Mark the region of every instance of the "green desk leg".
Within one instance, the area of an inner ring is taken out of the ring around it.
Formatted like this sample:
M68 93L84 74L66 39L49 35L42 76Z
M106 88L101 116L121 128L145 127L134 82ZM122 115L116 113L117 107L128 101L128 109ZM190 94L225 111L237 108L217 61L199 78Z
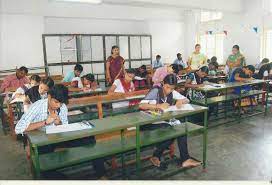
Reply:
M140 176L140 170L141 166L140 162L141 164L140 151L140 127L138 124L136 127L136 174L139 178Z
M227 92L227 87L225 90L225 96L226 98L224 104L224 114L226 120L227 117L227 97L228 93Z
M121 155L122 170L122 176L125 177L126 176L125 165L125 155L123 152ZM121 142L123 148L125 146L125 142L124 129L122 129L121 132Z
M243 86L240 87L239 97L238 104L239 108L238 106L239 110L238 115L239 113L238 118L238 123L242 122L241 121L241 105L242 97L241 99L242 94L241 90Z
M38 150L37 146L35 146L33 147L34 153L34 162L33 160L34 164L34 169L35 179L40 179L40 172L39 157Z
M204 126L203 130L204 128L203 133L203 170L207 169L206 168L206 164L207 150L207 134L208 118L208 111L207 109L204 113Z
M208 108L207 101L207 97L208 99L207 95L207 91L205 91L205 106L207 106Z

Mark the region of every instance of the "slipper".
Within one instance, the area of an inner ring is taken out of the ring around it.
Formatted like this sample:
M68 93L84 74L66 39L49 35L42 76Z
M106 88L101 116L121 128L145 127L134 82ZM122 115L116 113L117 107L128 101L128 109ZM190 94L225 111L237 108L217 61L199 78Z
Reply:
M152 156L150 159L150 161L154 166L159 167L160 167L160 164L156 164L155 160Z

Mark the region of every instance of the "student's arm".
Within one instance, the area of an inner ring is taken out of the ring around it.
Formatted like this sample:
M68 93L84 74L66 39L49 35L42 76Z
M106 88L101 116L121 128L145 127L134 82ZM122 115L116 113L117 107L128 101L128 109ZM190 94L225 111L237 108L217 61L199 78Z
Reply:
M64 124L68 124L68 110L66 105L64 103L60 109L60 111L59 116L55 111L55 119L56 119L54 123L58 125Z
M195 88L202 87L205 85L203 84L192 84L192 80L190 79L186 79L185 86L185 88L190 88L194 89Z
M115 92L115 91L117 87L117 86L121 86L121 82L119 80L115 80L113 84L109 90L108 91L108 95L124 95L124 93L119 92Z
M0 92L0 93L4 93L10 85L10 84L9 80L4 79L1 85Z
M239 73L235 74L235 77L234 77L236 81L243 82L245 82L249 80L249 78L242 78L238 75L240 74Z
M182 95L178 92L174 90L173 93L173 99L177 100L176 101L176 104L175 104L177 108L181 108L182 106L182 105L190 103L189 99L188 99Z
M157 109L163 110L169 108L170 105L168 103L156 104L141 103L139 106L140 109L145 110L159 110Z
M112 83L112 80L110 74L110 63L109 58L106 62L106 78L109 83Z

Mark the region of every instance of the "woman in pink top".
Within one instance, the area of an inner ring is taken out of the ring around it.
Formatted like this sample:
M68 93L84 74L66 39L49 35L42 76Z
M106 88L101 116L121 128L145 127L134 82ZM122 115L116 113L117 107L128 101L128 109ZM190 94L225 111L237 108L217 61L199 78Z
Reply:
M161 83L168 74L172 74L173 73L178 74L179 72L179 71L183 70L183 69L182 65L172 64L169 66L167 66L161 67L157 69L156 70L152 78L153 86L153 87L156 86L161 86Z
M2 86L1 84L0 92L5 92L11 90L11 89L15 91L17 89L20 87L23 87L24 85L29 83L29 79L26 76L28 72L28 70L27 68L23 66L16 70L16 74L10 75L4 78L3 81Z

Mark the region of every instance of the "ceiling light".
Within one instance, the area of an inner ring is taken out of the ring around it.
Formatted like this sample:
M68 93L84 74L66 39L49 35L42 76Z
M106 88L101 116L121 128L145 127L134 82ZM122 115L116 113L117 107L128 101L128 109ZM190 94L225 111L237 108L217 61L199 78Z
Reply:
M102 0L54 0L57 2L66 2L81 3L87 3L94 4L98 4L102 3Z

